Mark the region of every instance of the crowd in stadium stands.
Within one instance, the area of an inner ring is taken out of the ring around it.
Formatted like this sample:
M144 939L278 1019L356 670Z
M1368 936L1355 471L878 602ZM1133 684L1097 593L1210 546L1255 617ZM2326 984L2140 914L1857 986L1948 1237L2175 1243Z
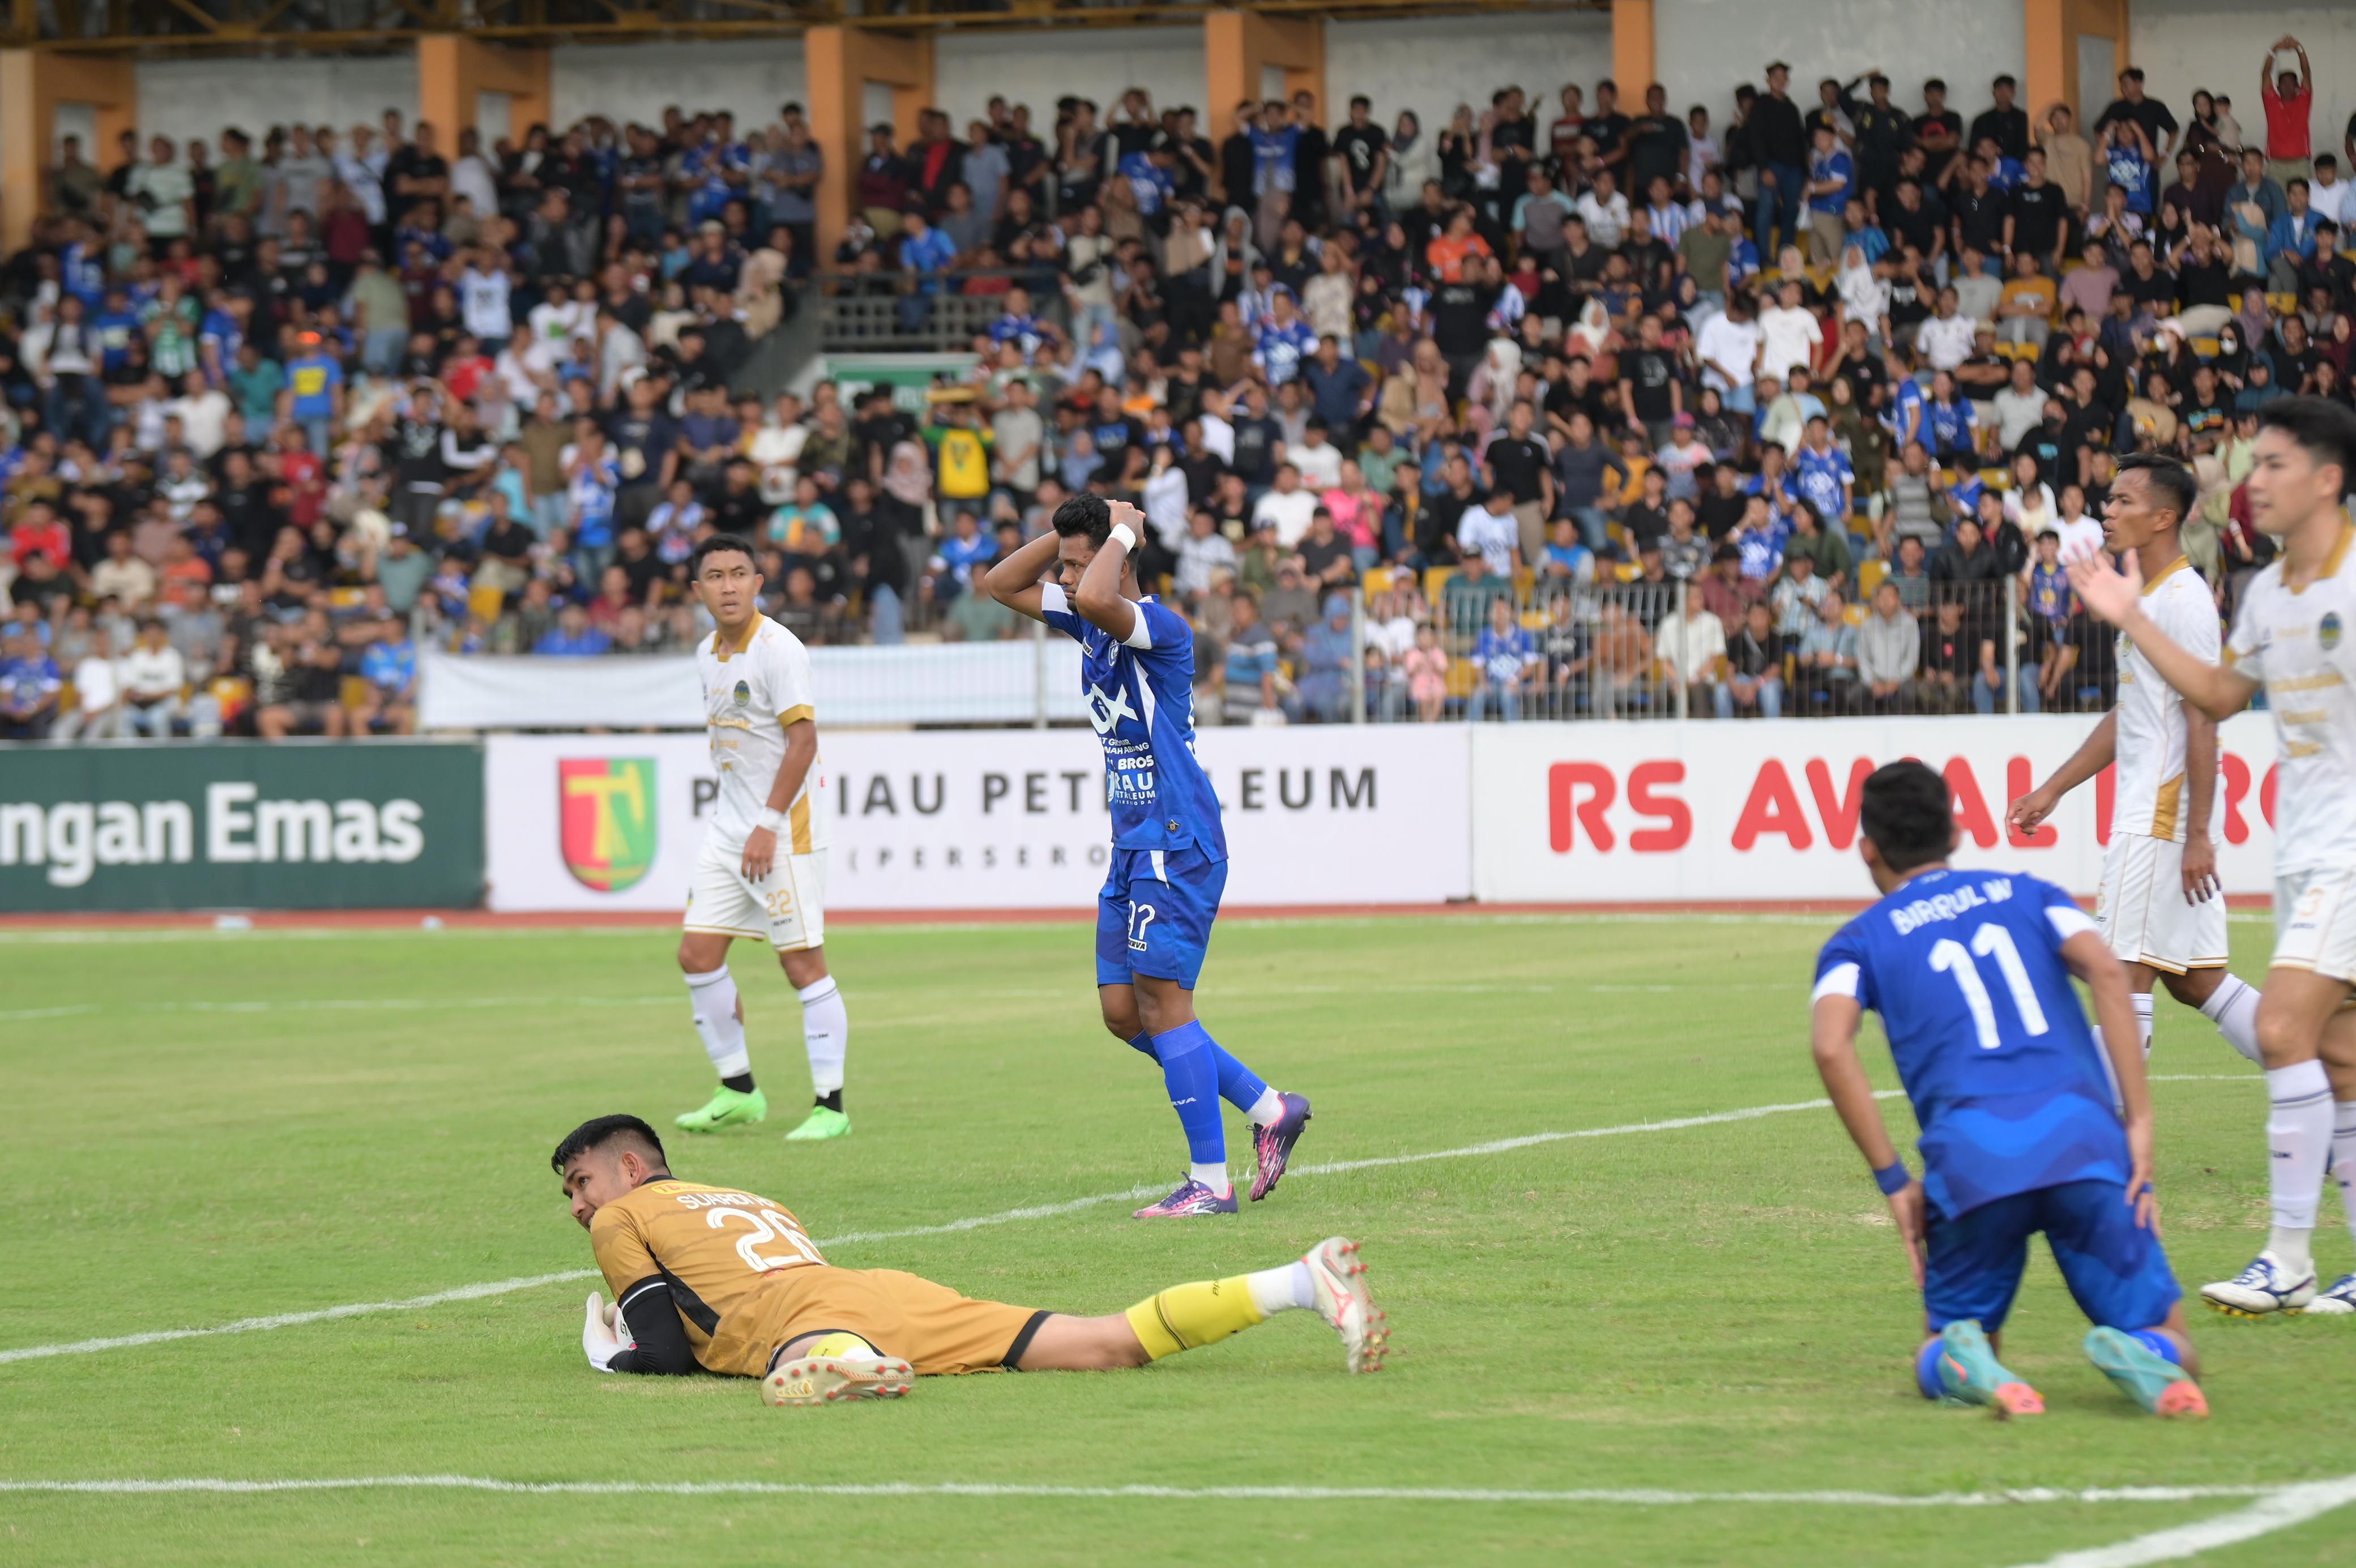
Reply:
M1795 97L1782 61L1717 112L1573 82L1542 103L1511 87L1432 127L1361 99L1218 105L1219 137L1193 108L1065 99L1048 114L996 101L963 131L934 111L908 146L877 125L860 166L830 182L797 104L749 134L720 112L443 144L429 124L224 131L214 145L128 135L102 165L67 137L33 245L0 263L0 527L7 533L0 737L402 731L412 724L417 646L581 657L687 648L708 627L682 582L688 552L713 528L760 542L770 613L812 643L1016 635L977 575L1079 490L1134 500L1151 522L1141 567L1195 624L1205 721L1522 715L1943 711L2107 703L2108 639L2086 634L2056 554L2092 540L2117 454L2158 449L2193 464L2202 497L2184 539L2222 603L2271 553L2242 499L2256 408L2292 390L2349 400L2356 121L2338 158L2316 132L2307 54L2287 37L2266 54L2252 126L2217 92L2163 105L2130 69L2090 125L2059 104L2025 110L2008 76L1967 124L1939 81L1824 80ZM952 297L983 296L972 369L911 394L819 383L809 398L748 396L732 380L778 322L827 298L879 298L913 332ZM841 201L849 228L831 255L815 258L819 201Z

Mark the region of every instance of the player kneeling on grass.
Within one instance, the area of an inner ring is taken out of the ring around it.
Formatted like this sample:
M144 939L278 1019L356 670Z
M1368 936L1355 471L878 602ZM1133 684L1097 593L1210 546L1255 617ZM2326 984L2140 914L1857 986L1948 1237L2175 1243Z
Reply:
M1105 1370L1137 1366L1215 1342L1290 1308L1313 1309L1341 1336L1350 1372L1379 1371L1387 1342L1387 1320L1373 1303L1355 1242L1331 1237L1298 1261L1257 1273L1169 1287L1121 1314L1084 1317L965 1297L947 1286L897 1270L856 1270L828 1266L794 1215L765 1197L674 1179L654 1130L634 1115L608 1115L586 1122L561 1141L551 1160L616 1302L589 1296L582 1341L592 1366L602 1371L681 1374L699 1371L763 1379L764 1399L779 1405L905 1395L914 1376L998 1370Z
M2073 1298L2094 1325L2083 1345L2094 1364L2147 1411L2164 1416L2207 1414L2177 1286L2154 1227L2151 1109L2126 975L2094 924L2062 890L2029 876L1948 868L1956 836L1950 791L1941 775L1917 762L1881 767L1863 786L1859 849L1882 899L1839 930L1820 953L1813 1002L1813 1054L1835 1108L1884 1192L1924 1300L1929 1336L1915 1357L1916 1383L1928 1399L1990 1407L2000 1416L2041 1413L2042 1397L1997 1361L1996 1341L2022 1277L2030 1234L2042 1231ZM1920 1126L1924 1175L1916 1182L1893 1148L1854 1044L1864 1009L1879 1013L1898 1073ZM2072 986L2072 975L2088 984L2124 1112L2124 1125Z

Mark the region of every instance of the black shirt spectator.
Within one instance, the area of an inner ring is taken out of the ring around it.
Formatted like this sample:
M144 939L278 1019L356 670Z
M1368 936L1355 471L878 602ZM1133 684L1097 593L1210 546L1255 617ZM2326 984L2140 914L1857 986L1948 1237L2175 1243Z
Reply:
M2011 193L2011 214L2014 219L2013 250L2037 255L2042 262L2049 261L2060 246L2069 214L2068 198L2060 186L2049 180L2034 185L2024 183Z
M1549 466L1550 455L1545 443L1533 437L1516 438L1506 432L1496 437L1484 452L1494 484L1510 491L1516 505L1538 501L1543 494L1541 476Z
M1991 107L1976 117L1971 123L1969 146L1976 148L1983 138L1994 139L2004 156L2018 161L2024 158L2029 144L2029 126L2027 112L2018 107L2006 109Z
M1808 155L1807 142L1799 108L1788 98L1770 92L1758 97L1746 122L1752 151L1763 165L1805 168Z

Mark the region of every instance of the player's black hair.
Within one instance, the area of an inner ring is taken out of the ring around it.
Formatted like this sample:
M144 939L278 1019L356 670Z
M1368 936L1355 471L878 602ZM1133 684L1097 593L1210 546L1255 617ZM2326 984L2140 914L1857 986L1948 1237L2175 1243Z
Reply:
M1053 517L1053 525L1059 537L1085 537L1092 548L1101 549L1108 539L1111 525L1109 507L1103 497L1093 495L1077 495L1066 499L1058 506Z
M2356 485L2356 414L2320 397L2293 396L2275 400L2260 409L2258 415L2260 429L2278 429L2307 450L2319 464L2336 464L2341 469L2343 496Z
M643 1143L653 1154L656 1164L668 1170L667 1159L658 1135L648 1124L636 1115L618 1114L595 1117L579 1125L561 1141L552 1156L552 1168L561 1176L572 1159L599 1147L618 1137L631 1137Z
M2138 452L2120 457L2116 465L2119 473L2143 472L2157 498L2175 513L2179 527L2187 521L2198 498L2198 483L2190 468L2180 461L2165 453Z
M734 552L744 554L757 571L759 565L759 558L752 543L740 536L723 533L714 533L698 543L690 558L691 580L700 577L701 567L709 557L715 554Z
M1883 864L1895 872L1946 859L1953 846L1954 822L1951 793L1944 776L1919 761L1908 760L1884 765L1869 775L1863 787L1858 830L1878 848Z

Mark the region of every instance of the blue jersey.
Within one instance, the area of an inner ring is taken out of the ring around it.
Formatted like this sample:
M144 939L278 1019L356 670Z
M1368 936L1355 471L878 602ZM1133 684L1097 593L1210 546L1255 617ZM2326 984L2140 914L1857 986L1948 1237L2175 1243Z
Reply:
M1138 621L1128 642L1120 641L1077 615L1059 585L1043 587L1042 619L1080 644L1088 715L1105 752L1107 794L1116 849L1171 851L1192 846L1212 859L1225 860L1226 849L1216 793L1194 752L1193 632L1183 617L1151 598L1132 603Z
M1844 926L1819 954L1815 996L1847 995L1880 1016L1897 1070L1920 1126L1925 1196L1949 1220L1999 1199L2075 1181L2126 1182L2129 1168L2127 1147L2103 1066L2060 949L2068 937L2094 925L2062 889L2027 875L1943 869L1914 877Z
M1845 486L1854 484L1854 471L1847 454L1832 446L1821 453L1804 444L1794 460L1794 482L1801 496L1814 507L1820 519L1829 523L1846 517Z

